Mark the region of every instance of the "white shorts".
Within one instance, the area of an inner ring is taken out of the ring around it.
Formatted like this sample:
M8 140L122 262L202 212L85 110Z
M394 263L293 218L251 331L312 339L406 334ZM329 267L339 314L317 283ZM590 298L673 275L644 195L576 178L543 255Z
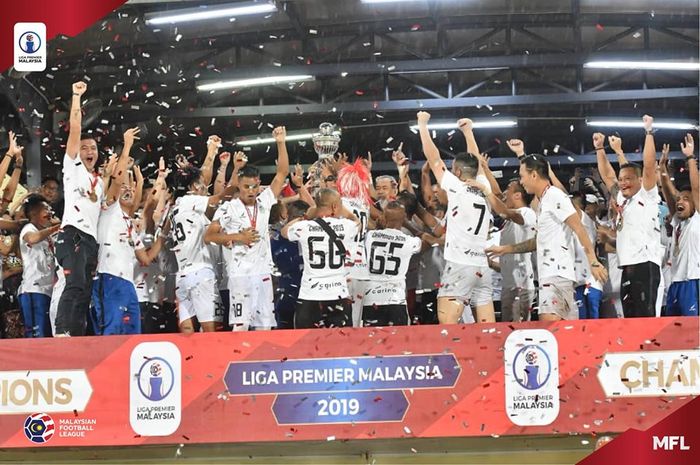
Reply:
M476 266L459 264L452 262L446 262L446 265L441 275L441 283L438 293L438 297L449 297L461 299L474 305L483 305L491 302L493 297L492 280L492 274L491 269L487 266Z
M274 311L274 296L271 275L266 275L244 276L230 276L228 282L230 298L229 323L235 330L248 329L249 327L264 328L277 327Z
M574 282L567 279L556 277L548 277L543 279L539 286L539 314L555 314L564 320L575 320L579 318L578 308L575 298Z
M215 311L218 291L214 272L209 266L195 271L183 274L178 273L176 283L176 296L178 303L178 313L180 323L194 317L201 323L215 321Z

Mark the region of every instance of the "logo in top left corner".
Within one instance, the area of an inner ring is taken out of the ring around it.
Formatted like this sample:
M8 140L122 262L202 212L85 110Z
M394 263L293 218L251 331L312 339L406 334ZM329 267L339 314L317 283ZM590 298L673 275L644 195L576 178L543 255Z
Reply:
M25 22L15 23L14 32L14 68L18 71L44 71L46 67L46 27L44 23L35 22L29 23Z

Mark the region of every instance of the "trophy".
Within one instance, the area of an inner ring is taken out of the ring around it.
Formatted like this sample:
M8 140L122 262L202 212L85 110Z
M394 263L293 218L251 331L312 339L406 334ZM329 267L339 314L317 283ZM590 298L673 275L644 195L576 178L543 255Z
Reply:
M336 129L334 125L327 122L319 124L319 132L313 134L312 138L315 152L316 152L320 160L322 160L333 156L337 152L340 140L340 131Z

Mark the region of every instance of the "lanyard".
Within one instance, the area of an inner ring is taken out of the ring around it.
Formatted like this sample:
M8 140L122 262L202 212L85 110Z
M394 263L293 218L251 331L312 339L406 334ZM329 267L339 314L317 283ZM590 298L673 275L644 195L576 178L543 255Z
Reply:
M252 229L256 229L258 210L257 199L256 199L253 211L253 215L251 216L249 209L244 203L244 206L245 210L250 222Z

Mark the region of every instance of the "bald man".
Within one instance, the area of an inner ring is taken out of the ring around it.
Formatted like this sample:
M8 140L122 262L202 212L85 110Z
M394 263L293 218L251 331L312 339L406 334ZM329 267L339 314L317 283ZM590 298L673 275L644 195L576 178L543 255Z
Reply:
M423 244L420 238L404 233L402 227L407 218L407 213L403 205L396 201L390 201L384 209L384 222L386 226L383 230L369 231L365 240L366 256L368 257L369 285L364 297L362 318L363 326L379 326L408 325L409 321L406 300L406 275L411 257L416 253L420 252Z
M297 219L285 225L281 231L281 235L291 241L299 242L304 262L302 278L294 321L294 328L337 327L352 326L351 302L347 284L346 258L354 237L357 233L360 226L358 218L343 206L340 195L334 189L321 188L315 196L316 207L307 212L308 219Z

